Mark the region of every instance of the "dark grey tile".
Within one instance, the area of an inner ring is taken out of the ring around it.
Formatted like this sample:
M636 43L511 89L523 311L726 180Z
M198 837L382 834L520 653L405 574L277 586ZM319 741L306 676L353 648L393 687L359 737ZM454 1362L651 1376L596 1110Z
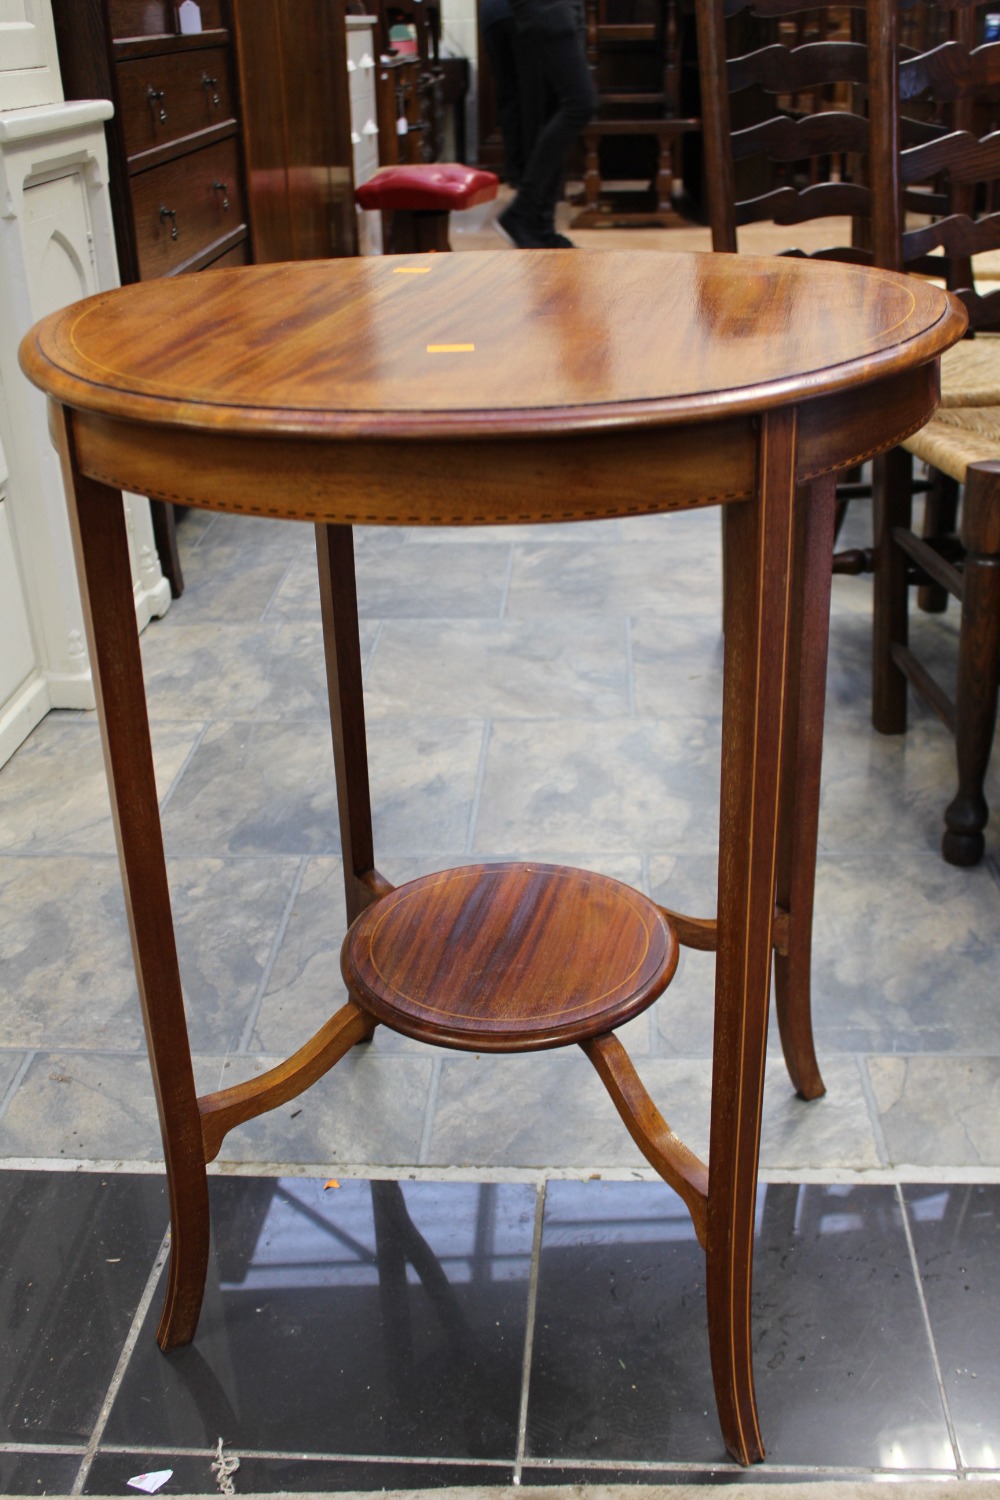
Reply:
M565 1181L547 1185L528 1411L526 1456L577 1461L680 1461L708 1464L727 1460L715 1417L709 1362L704 1296L704 1259L683 1203L659 1183Z
M761 1418L768 1459L776 1464L954 1472L955 1462L907 1245L895 1187L841 1185L770 1185L761 1189L755 1262L754 1354Z
M79 1470L83 1455L83 1450L76 1454L8 1451L0 1453L0 1493L11 1495L69 1495Z
M154 1308L140 1335L104 1434L107 1444L206 1449L222 1438L233 1449L272 1453L514 1460L535 1195L526 1185L347 1182L326 1190L322 1180L222 1178L211 1181L215 1246L205 1307L195 1343L164 1357L153 1342Z
M422 1462L407 1463L376 1458L272 1457L241 1456L233 1480L237 1494L287 1494L429 1489L463 1486L509 1485L513 1476L513 1465ZM137 1474L170 1468L173 1473L160 1495L213 1494L217 1487L216 1474L212 1472L213 1455L109 1451L101 1450L95 1459L82 1493L89 1495L123 1495L127 1479Z
M950 1185L939 1186L909 1185L903 1189L932 1330L963 1464L974 1468L1000 1469L1000 1200L1000 1185Z
M754 1310L755 1373L764 1439L769 1461L782 1467L953 1470L954 1461L893 1188L773 1185L760 1188ZM680 1200L657 1183L550 1183L547 1194L528 1419L528 1456L568 1461L675 1462L700 1467L726 1462L717 1423L708 1357L703 1258Z
M12 1171L0 1174L0 1442L87 1444L168 1222L164 1181L158 1177Z

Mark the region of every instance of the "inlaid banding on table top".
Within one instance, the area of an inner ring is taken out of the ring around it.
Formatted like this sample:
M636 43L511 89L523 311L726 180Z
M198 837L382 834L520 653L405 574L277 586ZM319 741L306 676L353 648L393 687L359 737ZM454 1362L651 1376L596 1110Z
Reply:
M145 282L89 299L46 319L21 345L24 370L55 397L76 408L218 432L286 431L320 437L468 435L672 424L720 417L875 380L932 357L954 342L966 319L960 304L936 288L909 278L835 263L743 256L594 251L583 255L479 253L444 257L431 275L410 279L377 257L238 268ZM427 346L475 344L475 357L428 359Z
M427 876L397 888L361 914L348 933L342 952L342 975L354 1000L393 1028L429 1041L481 1051L529 1050L581 1040L610 1031L651 1004L667 987L677 964L678 942L669 923L657 907L637 891L606 876L555 865L506 863L465 867Z

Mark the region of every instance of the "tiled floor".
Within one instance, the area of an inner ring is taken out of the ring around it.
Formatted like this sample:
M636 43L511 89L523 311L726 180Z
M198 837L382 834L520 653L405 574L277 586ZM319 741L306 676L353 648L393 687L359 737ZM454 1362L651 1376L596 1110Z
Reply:
M70 1488L115 1494L141 1468L174 1467L173 1490L213 1488L207 1455L219 1437L244 1457L237 1488L337 1488L535 1479L704 1474L722 1461L708 1381L699 1257L685 1215L643 1164L585 1058L571 1052L504 1059L434 1053L385 1032L299 1100L233 1132L216 1186L215 1278L196 1346L166 1360L152 1346L149 1278L166 1226L157 1139L94 716L50 714L0 774L0 1298L5 1302L0 1491ZM906 737L882 739L868 727L869 583L835 579L814 966L816 1037L828 1095L812 1105L796 1100L775 1054L768 1079L757 1279L757 1370L769 1461L755 1475L1000 1469L998 1217L1000 1213L1000 841L991 826L984 865L955 871L937 855L942 809L953 788L951 741L917 704ZM566 527L357 534L378 863L392 880L480 857L552 858L602 869L683 910L712 912L720 675L718 516L708 513ZM192 514L179 527L188 591L142 638L169 867L198 1082L206 1089L262 1071L301 1043L339 1004L338 952L344 921L311 532L278 523ZM627 1028L630 1053L671 1123L700 1152L706 1148L711 1022L711 958L687 952L668 994ZM403 1204L430 1248L405 1284L393 1240L407 1233ZM956 626L951 615L917 622L944 661ZM625 238L650 250L706 240L695 230ZM869 522L859 503L847 527L863 543Z
M438 1487L453 1484L678 1482L736 1477L717 1432L708 1365L701 1256L685 1209L667 1188L652 1182L556 1181L538 1189L526 1183L324 1180L299 1177L222 1177L213 1180L215 1242L205 1309L195 1345L163 1357L154 1343L167 1204L158 1175L0 1172L0 1299L0 1482L5 1492L125 1493L128 1478L154 1470L174 1471L164 1494L213 1491L216 1452L238 1458L237 1492ZM1000 1301L996 1296L1000 1187L947 1184L895 1187L785 1183L762 1189L757 1252L755 1360L768 1458L746 1480L847 1477L1000 1478Z

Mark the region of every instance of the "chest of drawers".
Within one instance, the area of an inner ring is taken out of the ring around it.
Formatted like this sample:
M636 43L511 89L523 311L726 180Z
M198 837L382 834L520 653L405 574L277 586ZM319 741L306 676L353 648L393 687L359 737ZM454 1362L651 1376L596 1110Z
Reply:
M131 282L218 266L248 263L252 259L231 0L200 0L201 33L179 34L174 0L51 0L64 88L68 99L108 98L116 109L107 126L110 190L121 281ZM158 551L175 596L183 587L170 510L157 503L153 510Z
M123 282L201 269L224 257L238 262L251 260L230 16L227 0L201 0L202 32L183 36L176 31L175 6L168 0L52 0L64 85L68 97L110 97L116 113L108 125L110 174L120 269Z

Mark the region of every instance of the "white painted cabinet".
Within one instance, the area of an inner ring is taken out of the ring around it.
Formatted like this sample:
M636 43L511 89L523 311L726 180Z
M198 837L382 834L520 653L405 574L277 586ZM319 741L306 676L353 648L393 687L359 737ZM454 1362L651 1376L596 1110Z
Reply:
M58 101L62 96L54 29L49 0L0 0L0 110L17 109Z
M369 180L379 168L379 152L375 76L377 60L375 34L377 23L373 16L347 16L346 21L347 43L347 59L354 183L356 187ZM358 241L360 254L382 254L381 214L375 211L358 210Z
M94 698L59 462L49 439L45 398L26 381L17 364L17 345L34 321L59 307L119 282L108 196L104 122L112 110L105 101L56 102L0 110L0 573L0 765L51 708L92 708ZM23 74L47 74L50 88L59 88L53 46L49 63L45 61L52 20L44 0L0 0L0 100L27 88ZM131 545L136 606L140 627L169 608L170 592L159 566L146 499L125 498Z

